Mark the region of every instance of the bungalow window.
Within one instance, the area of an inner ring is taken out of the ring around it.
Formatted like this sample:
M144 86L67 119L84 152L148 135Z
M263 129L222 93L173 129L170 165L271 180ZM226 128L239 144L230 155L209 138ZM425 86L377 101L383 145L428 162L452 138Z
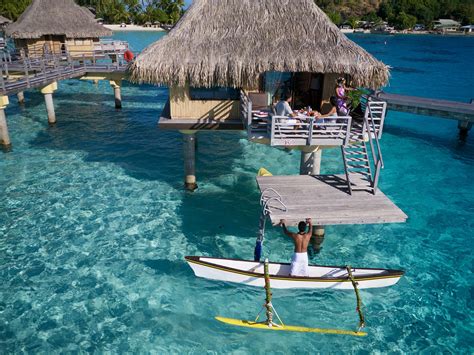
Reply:
M190 88L190 96L191 100L198 100L202 101L209 100L240 100L240 89L220 87L216 87L214 88Z

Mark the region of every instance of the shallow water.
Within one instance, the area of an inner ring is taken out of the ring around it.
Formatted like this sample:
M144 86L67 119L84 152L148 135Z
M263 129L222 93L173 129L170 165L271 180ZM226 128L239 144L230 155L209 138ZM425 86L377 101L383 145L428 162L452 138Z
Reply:
M183 166L180 133L157 130L156 123L168 94L165 88L126 84L123 89L124 107L120 112L114 109L112 90L106 82L98 85L73 80L61 82L55 97L58 124L48 128L42 95L35 91L26 92L26 108L19 107L12 98L7 113L14 150L0 156L0 352L171 352L250 353L380 352L471 353L473 349L473 264L472 245L474 226L474 131L464 144L457 139L457 122L389 112L382 144L386 166L380 182L381 189L410 216L407 224L328 227L323 249L312 261L318 263L406 269L406 275L395 287L361 291L369 334L367 338L255 331L222 325L212 318L217 315L253 319L264 299L262 290L195 278L183 259L185 255L208 255L252 259L259 209L255 173L263 165L275 174L298 174L299 155L247 142L243 133L200 133L198 139L198 190L192 194L182 191ZM355 41L393 67L391 84L387 91L463 101L474 98L472 63L474 38L381 36L352 36ZM274 290L274 304L286 324L353 329L358 324L353 292ZM289 260L293 247L277 228L269 228L264 251L273 260ZM120 33L114 37L129 40L137 51L162 35L154 33ZM323 171L330 174L342 170L338 150L324 153Z

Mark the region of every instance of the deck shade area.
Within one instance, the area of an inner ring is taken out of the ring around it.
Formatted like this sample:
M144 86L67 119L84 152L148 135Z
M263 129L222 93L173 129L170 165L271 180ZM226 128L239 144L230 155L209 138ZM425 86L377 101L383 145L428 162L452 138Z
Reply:
M270 196L273 192L267 189L271 188L281 196L281 201L286 207L276 201L269 203L269 217L273 225L277 225L281 219L286 219L288 225L295 225L306 218L312 218L313 224L324 226L331 225L354 224L403 223L409 217L379 190L375 195L369 191L354 191L351 196L347 190L347 182L344 175L322 175L316 176L300 175L298 176L267 176L257 177L257 182L262 194L267 190Z

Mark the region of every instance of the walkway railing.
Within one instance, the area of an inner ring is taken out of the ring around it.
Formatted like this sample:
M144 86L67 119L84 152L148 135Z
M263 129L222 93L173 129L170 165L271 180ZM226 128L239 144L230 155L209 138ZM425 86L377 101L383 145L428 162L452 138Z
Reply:
M273 146L300 146L304 145L311 146L338 146L345 145L349 142L351 123L352 119L350 116L333 118L327 118L319 119L310 117L307 122L301 121L283 116L272 115L270 123L268 128L270 133L270 144Z
M0 54L0 95L9 95L23 90L29 88L45 85L54 81L72 78L82 76L89 72L98 72L102 73L123 72L126 70L127 64L124 60L123 55L125 46L121 43L114 51L112 47L106 47L113 44L105 43L103 50L83 51L61 51L57 53L46 53L39 57L30 57L26 56L24 51L7 52L3 50Z

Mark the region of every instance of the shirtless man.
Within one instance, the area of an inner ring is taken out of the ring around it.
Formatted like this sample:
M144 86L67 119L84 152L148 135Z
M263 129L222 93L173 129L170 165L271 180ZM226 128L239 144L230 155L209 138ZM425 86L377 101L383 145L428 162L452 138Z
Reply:
M293 239L295 247L294 250L294 254L292 258L290 276L302 276L309 277L308 264L308 259L307 250L312 234L312 223L311 218L306 219L306 223L302 221L298 223L298 233L293 233L288 231L286 227L286 222L284 219L280 220L280 225L282 226L284 233L288 236ZM309 228L308 232L305 231L308 223Z

